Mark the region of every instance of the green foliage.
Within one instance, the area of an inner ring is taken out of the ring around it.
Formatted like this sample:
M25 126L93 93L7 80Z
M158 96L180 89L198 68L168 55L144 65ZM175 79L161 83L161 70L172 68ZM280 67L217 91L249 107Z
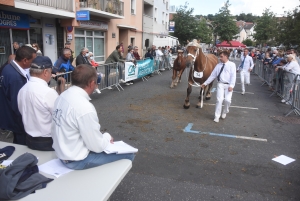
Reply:
M197 35L196 39L200 39L201 43L205 43L210 44L212 41L212 30L207 24L205 19L201 19L198 24Z
M189 40L196 39L198 35L197 32L198 27L198 23L194 16L192 14L194 10L193 8L188 8L188 4L186 1L184 6L181 5L176 11L177 12L176 15L175 14L173 20L175 23L175 30L173 35L179 39L180 44L186 44L186 41Z
M242 43L246 45L247 46L254 46L254 45L253 41L249 39L245 39Z
M256 20L255 32L256 32L253 36L256 41L261 44L267 43L268 45L272 43L274 43L274 39L278 31L277 28L277 21L275 17L275 15L271 10L270 12L270 8L266 8L263 12L261 17Z
M278 34L276 38L277 41L281 44L283 44L288 47L294 45L300 45L300 36L299 38L300 30L300 12L298 8L293 9L295 10L289 12L285 12L286 14L286 18L283 18L283 20L279 22L278 27Z
M244 14L246 13L242 13L238 15L236 15L236 20L239 21L241 20L247 22L254 22L260 17L252 15L252 13Z
M233 21L234 17L230 14L229 5L230 7L229 0L227 0L224 5L224 6L220 8L219 12L217 13L213 22L214 30L214 34L219 36L219 39L222 41L231 41L238 32L238 29L234 20Z

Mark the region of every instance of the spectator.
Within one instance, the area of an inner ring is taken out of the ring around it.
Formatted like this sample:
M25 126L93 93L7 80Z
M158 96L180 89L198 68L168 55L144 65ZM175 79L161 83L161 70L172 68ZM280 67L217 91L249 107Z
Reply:
M90 62L89 62L87 57L89 56L89 50L85 47L84 46L81 50L80 54L76 57L76 66L80 65L81 64L87 64L91 66Z
M37 43L33 43L32 46L32 48L36 50L37 57L38 56L43 56L43 55Z
M268 65L268 64L272 63L272 58L270 56L269 52L266 52L265 55L265 59L264 57L263 63L264 65Z
M157 67L160 71L164 71L166 69L162 68L160 70L161 60L162 62L163 52L161 51L161 47L158 47L157 51L156 49L156 59L157 63L156 61Z
M16 52L19 48L20 47L18 42L13 42L14 55L15 53L16 55Z
M62 54L54 64L54 66L52 69L52 74L56 75L55 79L57 82L57 86L56 91L57 89L58 94L60 94L64 91L65 87L65 82L68 81L69 83L70 79L70 76L68 75L61 76L58 74L66 73L74 70L74 68L71 63L70 61L71 55L71 50L69 49L64 49L63 52L63 56Z
M96 110L92 103L89 102L90 98L89 97L96 87L97 74L95 69L88 65L84 64L76 67L71 75L72 79L72 87L71 87L59 96L55 103L52 126L53 147L58 157L67 168L79 170L91 168L122 159L134 160L135 154L106 154L104 151L107 146L111 143L113 143L113 139L109 133L101 133L99 121Z
M278 52L277 50L273 52L276 54L274 54L275 56L273 58L272 62L272 66L275 67L278 65L279 65L279 64L283 58L283 56L281 52Z
M49 57L41 56L37 56L32 62L30 70L30 79L20 90L17 97L18 105L19 110L22 116L22 119L26 133L26 145L31 149L45 151L53 151L52 145L53 141L51 135L51 130L52 114L54 106L55 101L59 94L53 89L49 87L47 83L51 80L52 63Z
M94 60L93 53L94 52L89 52L89 54L88 59L92 66L97 70L97 67L100 65ZM99 89L99 84L101 83L102 75L99 71L99 73L97 72L98 77L97 80L98 88L95 89L94 93L96 93L100 94L101 92Z
M138 47L136 46L135 45L133 54L135 58L135 60L141 60L141 58L138 52Z
M22 46L16 51L16 55L15 59L1 69L0 76L2 78L0 81L0 128L12 131L14 135L13 143L24 145L26 145L26 134L22 120L22 117L18 109L17 98L18 93L21 88L26 84L29 79L26 69L30 68L31 63L36 56L36 52L32 47Z
M131 48L133 48L133 43L130 43L129 47L128 45L128 49Z
M156 56L156 46L154 45L152 45L151 54L154 59Z
M64 49L62 49L61 56L63 54L63 50L65 49L69 49L71 52L70 63L72 64L74 60L74 55L73 57L74 52L72 51L70 47L71 45L71 43L70 42L66 42L65 45Z
M128 51L126 58L126 61L129 62L133 62L134 64L135 65L136 65L136 61L134 56L133 53L133 51L134 53L133 48L129 48ZM133 80L126 82L125 85L129 85L134 84Z
M150 47L149 49L148 47L147 52L145 55L145 58L151 58L149 59L153 60L153 56L152 55Z
M11 55L9 55L8 59L0 68L0 73L2 70L1 69L5 67L3 66L5 66L11 62L11 61L15 59L15 55L13 54Z
M262 55L259 50L256 50L256 58L261 61L263 60Z
M124 63L124 61L121 55L122 49L123 48L119 45L117 45L115 50L111 53L107 59L106 58L105 64L109 64L113 63L118 62ZM110 69L111 65L106 65L105 68L106 68L105 71L106 85L108 88L109 89L113 89L109 86L108 79L110 73ZM119 82L121 83L125 83L125 82L122 78L122 77L123 70L121 65L119 64L118 63L119 75Z

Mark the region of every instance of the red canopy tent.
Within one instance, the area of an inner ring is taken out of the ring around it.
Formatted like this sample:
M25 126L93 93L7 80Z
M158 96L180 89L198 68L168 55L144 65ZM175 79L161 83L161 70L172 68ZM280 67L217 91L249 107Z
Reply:
M244 44L239 42L240 41L229 41L229 44L227 41L223 41L223 42L216 45L218 47L240 47L244 48L247 46L245 45Z

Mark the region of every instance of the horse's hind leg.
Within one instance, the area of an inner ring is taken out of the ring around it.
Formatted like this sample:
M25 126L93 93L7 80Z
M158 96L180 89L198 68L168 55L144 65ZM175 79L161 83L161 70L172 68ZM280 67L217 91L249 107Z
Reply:
M189 109L190 106L189 97L192 91L192 88L190 84L188 84L187 92L187 96L185 100L184 106L182 106L186 109Z
M206 100L210 100L211 98L211 90L213 83L212 81L212 83L208 85L207 93L206 94L206 98L205 96Z

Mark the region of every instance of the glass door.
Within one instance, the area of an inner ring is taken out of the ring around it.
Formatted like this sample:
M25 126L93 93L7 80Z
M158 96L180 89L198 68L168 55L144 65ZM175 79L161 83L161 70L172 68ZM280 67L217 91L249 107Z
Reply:
M28 41L28 37L27 30L12 29L12 35L13 41L11 42L18 42L20 47L24 45L29 43Z
M10 38L9 29L7 29L1 28L0 31L0 67L6 62L9 56L10 55L12 54L11 49L12 44L10 40Z

